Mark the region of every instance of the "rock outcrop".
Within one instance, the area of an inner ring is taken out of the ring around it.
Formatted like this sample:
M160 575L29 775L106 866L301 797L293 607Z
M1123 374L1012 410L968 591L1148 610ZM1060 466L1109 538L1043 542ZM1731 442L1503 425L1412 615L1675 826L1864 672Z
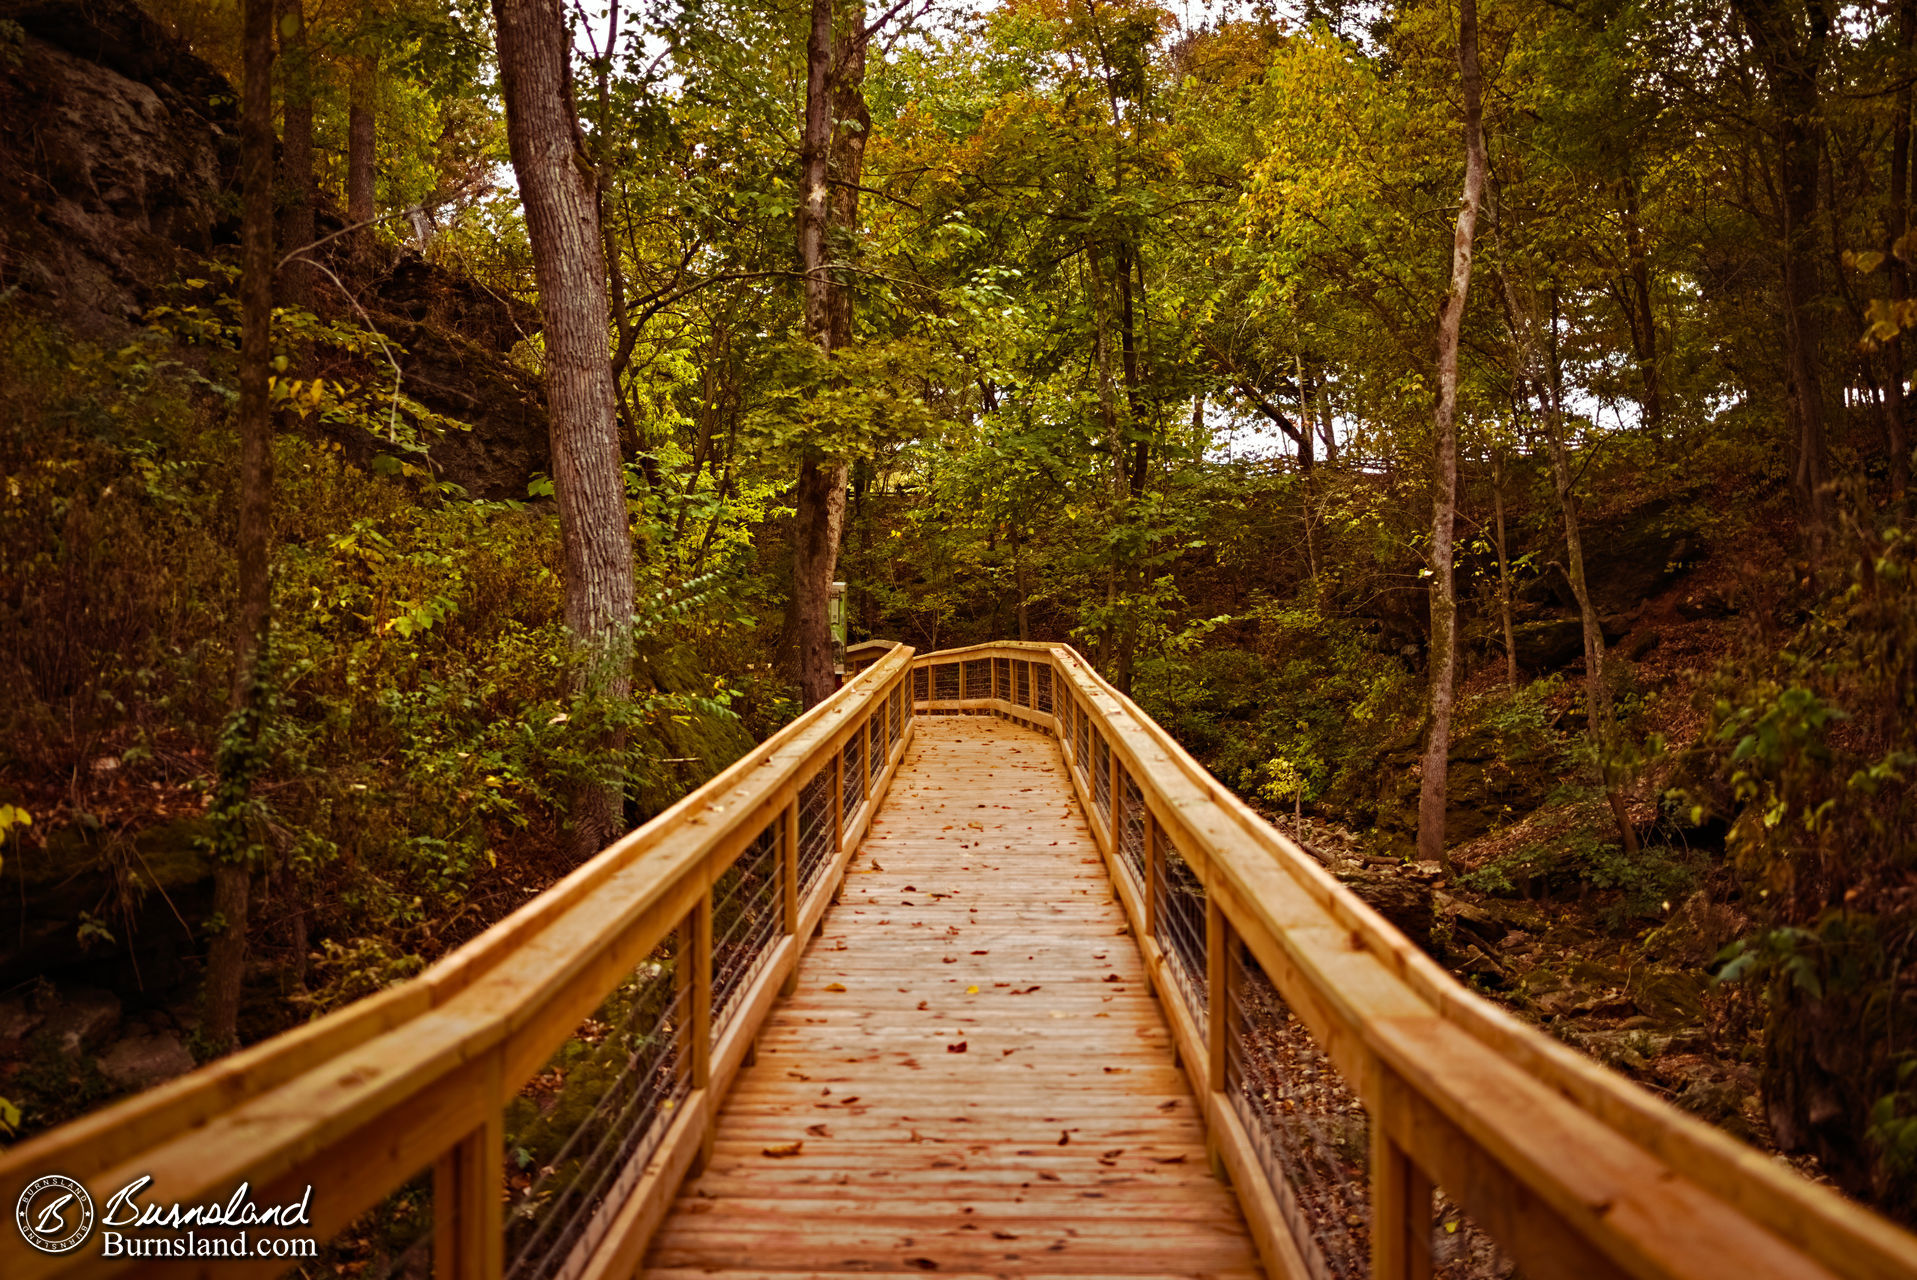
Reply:
M129 0L0 0L0 295L30 304L80 337L113 342L134 328L168 285L206 260L233 257L238 237L237 138L234 90L223 76ZM329 279L313 303L321 312L361 324L361 310L399 351L404 391L432 411L467 424L431 446L436 472L481 497L524 497L527 478L550 467L546 416L540 386L506 356L539 323L536 311L401 247L385 246L372 254L348 254L343 238L318 251L351 300ZM368 460L384 443L345 427L337 437L350 456ZM318 211L322 235L343 225L334 209ZM370 380L386 374L369 361L356 373Z

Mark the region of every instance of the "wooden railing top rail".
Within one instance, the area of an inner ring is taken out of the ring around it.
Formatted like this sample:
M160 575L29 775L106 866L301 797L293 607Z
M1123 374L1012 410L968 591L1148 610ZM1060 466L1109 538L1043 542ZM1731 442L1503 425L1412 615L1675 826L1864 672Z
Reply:
M800 784L836 758L907 680L912 649L901 646L657 818L624 837L504 920L410 981L0 1153L0 1200L10 1207L30 1180L57 1171L85 1183L97 1202L141 1175L152 1175L155 1198L190 1204L223 1201L240 1182L249 1182L265 1204L276 1191L313 1184L314 1229L325 1238L474 1133L497 1132L500 1107L656 944L690 917L722 873L751 841L794 806ZM10 1230L0 1235L0 1273L12 1280L115 1273L130 1264L102 1259L95 1247L58 1258L32 1251ZM887 769L856 780L876 801L905 747L894 732ZM495 1257L463 1260L440 1274L497 1275ZM270 1273L286 1264L222 1264L221 1274ZM742 1058L752 1028L747 1026L731 1054ZM797 954L788 936L783 966Z
M1472 993L1208 772L1067 645L997 643L917 655L915 669L996 657L1050 662L1056 672L1051 722L1071 696L1092 714L1113 757L1139 787L1155 828L1195 872L1213 905L1364 1103L1387 1161L1403 1160L1398 1179L1432 1178L1517 1259L1527 1275L1739 1276L1834 1275L1881 1280L1917 1276L1917 1238L1688 1115ZM1222 1100L1221 1018L1213 1016L1209 1042L1172 983L1160 983L1188 1064L1214 1097L1206 1110L1215 1130L1243 1130ZM1416 1209L1374 1205L1374 1275L1419 1274L1414 1247L1376 1239L1392 1231L1411 1233ZM1260 1223L1255 1197L1245 1201L1274 1272L1305 1274L1305 1262L1276 1237L1283 1223ZM1112 869L1149 957L1155 953L1142 904L1113 856ZM1235 1183L1261 1176L1242 1150L1232 1170ZM1088 783L1078 781L1089 819L1102 827ZM1116 817L1098 835L1111 857ZM1036 720L1029 709L998 700L1000 710Z

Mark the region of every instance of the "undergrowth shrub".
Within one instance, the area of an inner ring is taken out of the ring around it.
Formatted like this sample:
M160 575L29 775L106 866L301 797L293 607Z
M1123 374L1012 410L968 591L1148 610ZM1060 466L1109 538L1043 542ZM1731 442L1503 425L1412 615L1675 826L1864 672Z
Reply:
M723 675L750 651L749 621L727 604L738 583L722 574L684 583L642 567L632 699L606 706L571 694L555 518L550 503L470 501L399 448L381 474L354 466L334 440L302 425L331 413L388 442L391 404L372 387L327 387L292 404L277 435L271 679L276 706L248 821L264 854L254 984L299 989L306 1009L329 1009L410 972L504 914L570 865L557 834L575 781L604 778L625 790L629 820L640 822L739 756L764 724L765 689L736 686ZM221 305L171 309L146 334L115 351L72 343L31 316L0 309L0 413L19 427L0 435L0 768L0 798L33 814L0 873L36 886L52 871L97 886L97 899L71 925L98 960L102 933L137 963L142 930L165 897L208 873L203 854L183 853L167 884L139 867L146 828L205 809L231 665L236 443L230 418L231 347ZM284 1003L266 1000L243 1029L254 1036L274 1030ZM346 339L311 323L288 323L281 337L307 343ZM415 440L434 427L412 417Z

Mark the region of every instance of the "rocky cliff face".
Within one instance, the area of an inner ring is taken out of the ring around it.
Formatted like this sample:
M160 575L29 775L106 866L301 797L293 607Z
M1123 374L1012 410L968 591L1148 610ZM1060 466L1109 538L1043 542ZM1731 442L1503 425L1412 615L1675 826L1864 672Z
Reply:
M238 234L236 94L224 78L128 0L0 0L0 293L35 307L80 336L110 341L136 324L167 283L191 271L201 259L233 256ZM432 452L439 473L482 497L523 497L527 477L549 467L546 417L538 385L504 357L517 340L537 328L537 313L400 248L355 258L333 241L326 262L386 337L401 348L405 391L430 409L471 425L472 431L451 432ZM358 312L330 281L314 305L357 322ZM371 456L381 445L372 439L341 439L350 455ZM320 210L322 234L342 225L332 209Z
M91 336L137 321L153 287L178 271L184 255L208 255L235 236L237 201L230 184L238 148L230 87L211 67L184 49L127 0L80 4L42 0L0 0L0 19L17 25L0 42L0 280L50 308L72 327Z

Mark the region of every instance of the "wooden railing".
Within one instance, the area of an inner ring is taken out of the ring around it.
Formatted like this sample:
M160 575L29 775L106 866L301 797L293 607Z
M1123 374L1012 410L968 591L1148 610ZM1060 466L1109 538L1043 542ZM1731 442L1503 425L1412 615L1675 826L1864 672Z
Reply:
M1295 1280L1362 1275L1394 1280L1433 1275L1434 1252L1447 1255L1454 1273L1493 1274L1460 1256L1468 1239L1500 1253L1527 1277L1917 1277L1917 1238L1698 1121L1474 995L1200 767L1165 732L1065 646L995 644L918 656L913 663L914 697L925 711L997 713L1055 734L1169 1019L1182 1062L1202 1103L1215 1165L1231 1179L1270 1275Z
M1270 1275L1288 1280L1405 1279L1433 1274L1434 1250L1495 1249L1530 1277L1917 1277L1917 1240L1647 1094L1470 993L1221 785L1066 646L996 644L919 656L902 646L721 775L420 977L0 1156L0 1205L46 1172L78 1177L97 1201L149 1174L151 1202L222 1203L245 1181L261 1204L295 1199L310 1184L314 1231L348 1259L374 1235L439 1276L471 1280L625 1280L687 1175L709 1153L717 1110L838 884L923 714L998 714L1054 735L1151 974L1206 1121L1215 1168L1233 1184ZM0 1237L0 1277L101 1276L168 1264L103 1258L95 1247L57 1258L34 1253L11 1230ZM202 1266L220 1277L283 1272L284 1259Z
M10 1213L28 1182L53 1172L79 1179L100 1207L117 1190L150 1175L145 1203L222 1204L245 1182L259 1205L297 1201L310 1185L312 1232L347 1259L371 1236L390 1241L440 1278L539 1280L630 1276L683 1178L710 1150L716 1113L894 776L915 727L907 683L912 650L900 647L717 777L418 978L14 1148L0 1158L0 1200ZM169 1263L104 1258L97 1242L62 1257L33 1252L11 1226L0 1234L0 1276L18 1280L164 1269ZM218 1277L281 1274L286 1259L200 1263ZM508 1141L529 1171L506 1203ZM527 1106L528 1084L558 1092L566 1107ZM577 1116L577 1124L555 1131L555 1117Z

